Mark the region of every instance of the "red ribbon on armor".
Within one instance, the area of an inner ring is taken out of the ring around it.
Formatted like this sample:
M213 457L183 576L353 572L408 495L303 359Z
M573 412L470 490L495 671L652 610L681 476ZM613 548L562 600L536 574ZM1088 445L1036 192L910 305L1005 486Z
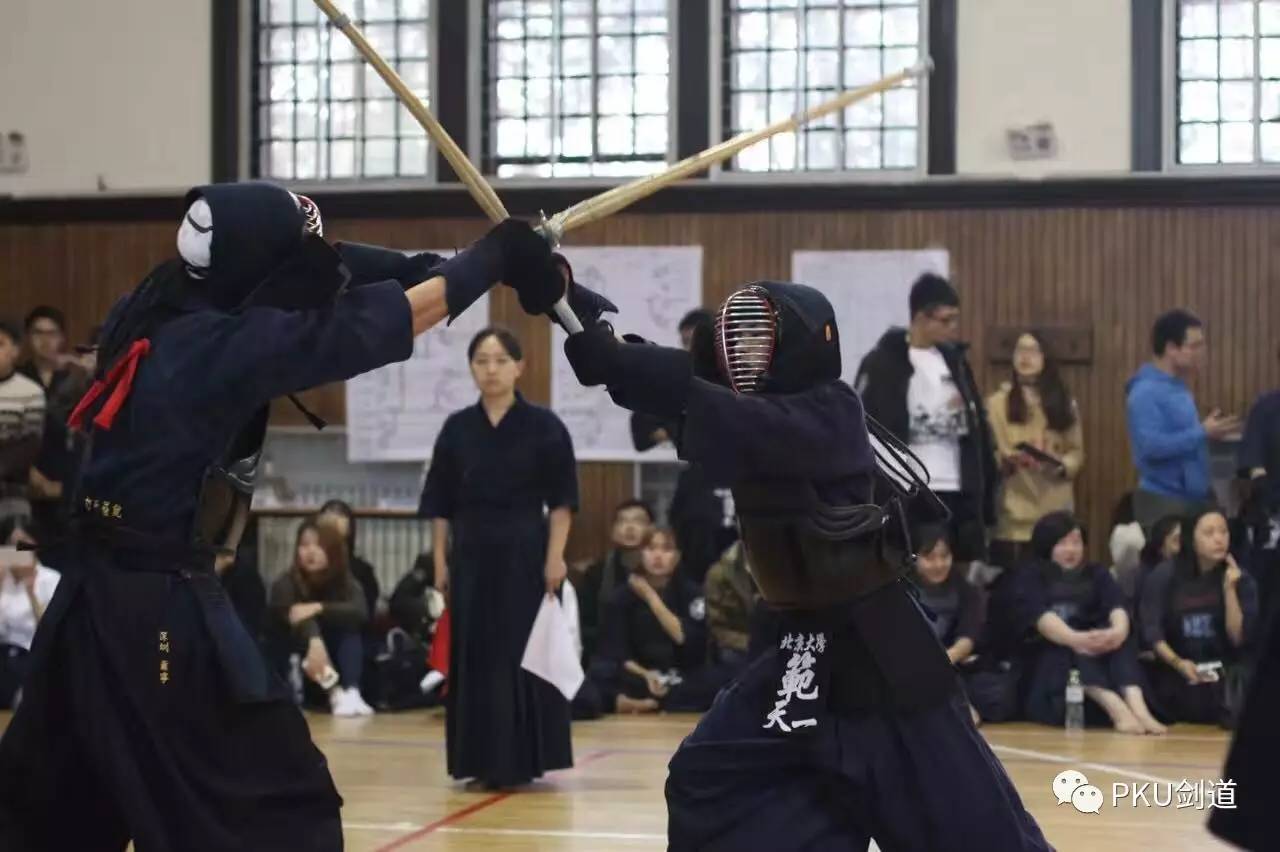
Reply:
M68 419L68 426L75 431L81 428L86 411L107 388L114 386L112 393L93 420L94 425L104 430L110 430L119 411L130 393L140 360L149 354L151 346L149 339L143 338L133 342L127 352L112 368L105 378L94 383L85 394L72 412Z

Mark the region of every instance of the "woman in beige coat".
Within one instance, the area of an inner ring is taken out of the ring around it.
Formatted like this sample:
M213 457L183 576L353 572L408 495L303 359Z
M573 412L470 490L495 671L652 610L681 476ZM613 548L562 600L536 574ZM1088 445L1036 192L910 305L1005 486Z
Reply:
M988 398L987 409L995 440L997 460L1002 476L996 532L990 550L992 562L1007 569L1021 559L1027 549L1035 523L1049 512L1074 510L1073 482L1084 461L1082 431L1077 408L1062 380L1041 334L1029 330L1017 339L1013 354L1013 378Z

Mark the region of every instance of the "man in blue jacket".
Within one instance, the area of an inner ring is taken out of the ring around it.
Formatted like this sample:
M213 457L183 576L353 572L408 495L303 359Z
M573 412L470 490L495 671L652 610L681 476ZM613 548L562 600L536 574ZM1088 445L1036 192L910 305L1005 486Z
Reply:
M1238 429L1239 422L1236 416L1224 416L1216 408L1202 422L1187 382L1202 366L1206 344L1201 321L1187 310L1175 309L1158 317L1152 331L1153 362L1143 365L1127 384L1127 420L1134 460L1140 479L1133 501L1136 518L1145 530L1165 515L1185 515L1212 501L1207 440L1220 440Z

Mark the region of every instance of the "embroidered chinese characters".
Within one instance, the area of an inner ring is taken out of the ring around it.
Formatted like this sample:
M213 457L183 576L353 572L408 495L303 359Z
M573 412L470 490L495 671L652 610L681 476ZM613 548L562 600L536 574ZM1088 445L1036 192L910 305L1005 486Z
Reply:
M816 717L796 718L787 716L788 712L803 712L803 707L792 707L792 702L811 702L819 699L819 687L814 682L816 677L815 666L827 647L827 639L824 633L786 634L779 645L780 650L792 652L781 679L781 687L777 692L778 699L763 726L766 730L775 727L788 734L794 729L817 726Z
M159 651L160 655L159 666L159 681L162 685L168 683L170 679L169 657L170 645L168 631L159 631Z

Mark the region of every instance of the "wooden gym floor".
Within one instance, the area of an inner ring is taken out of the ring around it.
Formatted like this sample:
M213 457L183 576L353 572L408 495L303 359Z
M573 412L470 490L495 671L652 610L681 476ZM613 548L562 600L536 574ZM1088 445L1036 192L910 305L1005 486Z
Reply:
M328 756L339 790L343 794L347 847L354 852L393 850L485 850L493 852L588 850L594 852L665 849L665 813L662 792L668 758L697 719L689 715L612 717L574 725L575 769L553 773L527 790L511 794L469 791L445 775L443 715L438 710L349 720L320 715L308 716L315 739ZM1132 850L1219 850L1231 848L1213 839L1203 827L1208 811L1194 808L1111 806L1112 782L1141 782L1219 780L1228 735L1218 729L1181 725L1164 738L1125 736L1098 730L1072 736L1060 730L1025 724L988 726L983 730L1051 842L1061 852L1116 852ZM1079 814L1071 804L1056 805L1050 782L1061 770L1080 769L1104 794L1106 803L1099 814Z
M518 793L473 792L446 777L443 715L440 709L351 720L308 714L314 739L326 754L345 805L342 813L349 852L433 850L504 852L623 852L666 849L663 789L668 758L697 719L691 715L608 717L574 724L575 769L554 773ZM1095 729L1074 737L1060 730L1020 723L984 727L983 731L1052 844L1061 852L1134 852L1230 849L1204 829L1207 810L1110 805L1112 783L1219 780L1228 738L1220 729L1198 726L1176 725L1167 737L1130 737ZM1106 803L1099 814L1080 814L1070 804L1056 805L1050 782L1061 770L1078 769L1104 792ZM7 725L10 713L2 713L0 727Z

